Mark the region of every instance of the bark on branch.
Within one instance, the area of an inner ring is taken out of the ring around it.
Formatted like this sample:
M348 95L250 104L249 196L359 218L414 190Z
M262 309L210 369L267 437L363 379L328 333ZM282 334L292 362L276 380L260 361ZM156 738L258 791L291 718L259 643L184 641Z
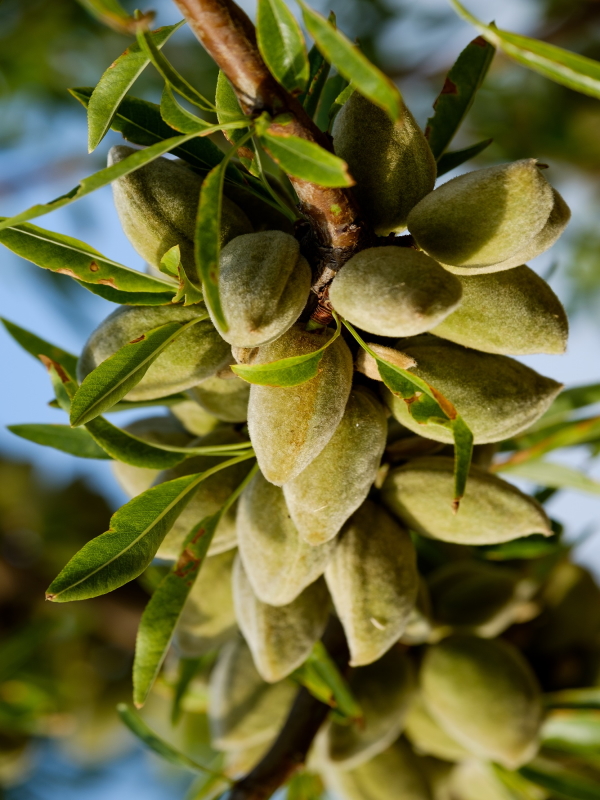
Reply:
M253 23L233 0L174 0L199 40L233 85L243 110L247 115L255 116L266 110L272 116L285 113L292 120L284 126L273 125L273 132L297 136L316 143L331 151L330 140L305 112L301 104L284 89L270 74L259 52ZM370 243L373 234L361 217L360 210L351 190L340 188L325 188L309 182L289 177L300 200L300 211L310 224L312 233L315 275L313 290L326 305L327 287L339 269L350 257Z

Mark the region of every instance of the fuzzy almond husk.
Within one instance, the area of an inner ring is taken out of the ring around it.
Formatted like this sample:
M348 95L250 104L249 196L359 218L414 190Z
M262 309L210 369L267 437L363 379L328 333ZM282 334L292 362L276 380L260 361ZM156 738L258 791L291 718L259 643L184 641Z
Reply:
M315 642L323 635L329 617L330 603L326 585L322 577L309 586L291 603L285 606L274 607L261 602L254 593L243 566L239 554L234 564L233 577L234 604L239 627L251 651L256 668L263 679L272 684L288 676L304 662L309 655Z
M415 459L390 471L382 488L381 498L386 507L411 529L427 537L463 545L495 544L538 533L548 536L552 533L549 520L540 504L511 484L473 465L470 470L464 495L457 513L453 512L454 482L454 459L444 456L432 456Z
M383 508L367 500L348 521L342 530L338 544L325 572L328 587L347 638L351 656L350 666L363 666L376 661L397 642L405 629L416 600L418 585L415 550L408 532L394 521Z
M243 422L247 419L250 385L239 378L235 377L225 379L214 376L203 381L189 390L190 397L203 409L218 419L226 422L235 423Z
M452 739L448 733L435 721L427 709L420 694L409 709L405 722L405 733L417 752L428 755L448 761L461 761L471 756L471 752Z
M476 756L497 762L510 769L517 769L535 756L539 746L538 734L542 718L542 706L540 688L532 669L517 649L504 640L492 640L469 636L455 635L428 649L421 667L420 678L424 701L433 718L457 741Z
M310 545L319 545L332 539L351 515L365 500L377 474L387 437L387 420L385 410L377 398L367 388L353 387L343 416L332 438L318 456L296 477L284 485L283 492L291 518L301 538Z
M355 91L336 116L332 129L335 153L346 161L356 182L354 189L363 212L378 234L382 235L405 229L409 211L433 189L437 171L434 157L424 136L408 108L403 105L401 119L395 124L385 112Z
M280 486L295 477L315 459L332 437L344 413L351 386L353 371L352 356L344 340L340 337L325 350L320 362L318 375L306 382L294 387L251 386L248 410L248 427L261 471L268 481ZM331 331L307 332L302 325L295 325L277 340L259 348L252 361L253 365L267 363L312 352L320 348L332 334Z

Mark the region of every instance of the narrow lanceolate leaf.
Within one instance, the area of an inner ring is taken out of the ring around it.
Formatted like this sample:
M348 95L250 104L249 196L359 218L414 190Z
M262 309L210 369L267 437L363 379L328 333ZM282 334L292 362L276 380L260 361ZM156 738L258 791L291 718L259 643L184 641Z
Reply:
M201 473L181 477L155 486L134 498L122 507L112 516L109 531L88 542L69 562L53 582L46 593L47 599L58 602L65 602L95 597L109 592L136 578L148 567L166 534L192 497L199 484L211 475L241 461L245 460L250 456L240 456L217 465Z
M214 105L199 92L184 78L175 69L160 51L149 32L138 27L137 40L141 50L152 63L162 77L172 88L189 102L205 111L214 111Z
M542 744L550 748L579 755L592 755L600 752L600 710L561 709L550 712L544 721L541 731Z
M86 290L108 301L119 305L146 306L151 306L166 305L179 302L177 298L168 292L163 292L157 293L136 291L134 292L126 292L115 289L108 285L90 283L78 280L75 281Z
M86 284L96 284L124 292L134 292L156 293L171 299L174 294L173 285L167 281L137 271L106 258L98 251L81 241L72 237L46 230L30 224L22 224L15 228L10 228L0 231L0 242L16 254L42 268L77 279Z
M105 71L90 97L88 108L88 149L91 153L102 140L109 129L114 115L119 105L126 93L149 63L149 58L143 53L138 44L134 43ZM157 48L161 48L169 38L184 22L161 28L150 34Z
M0 222L0 231L44 215L78 200L85 196L142 167L192 138L196 133L183 136L175 136L153 145L143 150L137 151L119 162L81 180L79 184L69 192L45 204L38 204L10 218L3 218Z
M9 431L22 438L40 445L51 447L78 457L96 459L110 459L110 457L103 449L99 447L89 433L83 429L74 429L67 425L49 424L21 424L7 426Z
M320 363L325 351L341 333L341 325L338 320L336 331L322 347L313 352L299 356L295 356L264 364L250 365L232 365L231 369L240 377L249 383L277 387L288 387L300 385L313 378L317 375Z
M145 19L149 25L154 17L154 12L149 12L145 14L139 19L135 19L131 16L126 11L117 0L79 0L77 1L94 16L106 25L119 33L124 33L129 34L134 32L141 19Z
M483 546L478 547L478 553L488 560L497 561L504 561L520 559L534 559L566 552L565 546L556 541L550 541L543 535L534 534L523 538L495 545Z
M571 489L593 494L600 494L600 482L588 477L585 473L562 464L540 460L535 460L519 464L504 464L494 465L494 471L503 473L507 475L524 479L545 487L560 489Z
M306 92L299 96L299 100L310 117L314 117L325 86L327 82L331 67L329 63L323 56L317 47L314 44L308 55L310 71Z
M185 134L194 133L200 134L208 128L212 127L209 122L193 114L181 106L175 98L169 84L165 84L161 100L160 110L162 118L169 126L178 131Z
M437 161L446 150L468 112L489 68L496 49L482 37L476 37L461 53L448 74L441 92L434 104L434 115L428 119L425 134L434 155Z
M265 130L260 137L260 141L276 163L288 174L324 187L349 187L355 183L348 171L346 162L315 143L292 135L276 134L269 130Z
M123 721L136 737L140 739L146 746L166 760L178 766L186 768L196 772L206 772L228 784L233 782L225 776L211 771L211 770L177 750L154 733L141 718L138 714L125 704L118 704L117 709L120 716Z
M520 449L502 464L507 467L528 461L539 459L542 455L560 448L600 443L600 415L592 418L559 423L551 428L544 428L534 433L516 438L515 443ZM521 443L525 444L521 450Z
M235 91L224 73L220 70L218 75L215 98L217 118L220 123L224 125L239 119L242 113ZM245 168L255 177L259 177L259 171L256 166L254 149L252 144L249 140L245 146L240 147L238 151L238 157ZM248 134L248 127L224 131L225 138L231 143L235 145Z
M354 91L343 76L337 74L328 79L323 91L317 115L315 120L319 128L324 131L329 131L337 114L341 109L344 104Z
M363 95L384 110L393 121L399 121L402 110L402 98L395 85L352 44L334 25L312 9L302 0L298 1L303 10L303 17L307 30L326 59Z
M437 164L437 176L439 177L454 169L483 152L494 140L490 138L471 146L457 151L447 152L440 157Z
M292 677L307 688L312 694L323 702L335 708L337 713L348 721L357 721L362 719L363 715L362 709L353 695L347 682L338 669L322 642L317 642L308 658L301 667L293 673Z
M600 383L578 386L562 391L552 404L550 408L538 422L532 428L536 430L561 422L569 416L575 410L600 402Z
M42 355L51 360L60 364L67 373L71 376L75 376L78 359L73 355L55 345L50 343L34 334L4 318L0 318L0 320L11 337L25 350L37 360Z
M158 356L184 332L199 321L206 319L208 315L202 315L187 323L171 322L156 328L131 341L105 360L86 376L72 400L70 420L73 427L89 422L113 406L141 381L148 369Z
M421 378L398 366L382 359L363 341L351 324L344 320L344 324L363 349L376 360L381 378L391 392L407 401L410 413L417 422L426 425L439 425L450 429L453 433L455 452L455 462L454 477L455 481L454 510L458 511L460 500L464 494L472 457L473 434L453 405L447 398Z
M292 93L299 93L305 90L309 79L310 70L306 45L299 25L284 0L258 0L257 11L257 39L260 52L271 73L282 86Z
M525 766L518 770L519 774L534 784L541 787L549 792L554 796L571 800L599 800L599 779L578 771L576 767L569 767L553 759L538 757Z
M544 695L544 703L547 708L600 709L600 687L593 687L581 689L569 689L551 693Z
M600 62L539 40L498 29L494 24L486 25L473 16L458 0L449 0L457 13L473 25L486 40L518 62L556 82L581 93L600 99Z
M232 494L222 508L217 512L201 520L187 535L177 561L153 593L143 613L138 631L134 664L133 668L134 704L139 708L144 704L159 673L184 605L197 578L216 529L221 519L258 469L255 465L251 473ZM207 591L211 591L211 586L206 586Z

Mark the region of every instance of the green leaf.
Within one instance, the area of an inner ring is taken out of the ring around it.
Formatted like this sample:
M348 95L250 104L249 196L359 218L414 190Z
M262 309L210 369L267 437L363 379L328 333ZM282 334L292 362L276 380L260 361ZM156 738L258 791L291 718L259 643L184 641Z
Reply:
M539 460L535 460L519 464L499 464L494 466L494 472L500 472L512 476L528 480L542 486L559 489L571 489L593 494L600 494L600 483L577 470L562 464Z
M40 445L51 447L78 457L96 459L109 459L110 457L103 449L99 447L87 431L83 429L74 429L67 425L49 424L21 424L7 426L7 429L17 436Z
M117 0L78 0L78 2L100 21L117 32L129 34L133 33L140 21L130 16ZM145 19L149 24L152 20L154 15L153 11L141 16L141 19Z
M102 362L86 376L73 398L71 406L70 423L75 427L89 422L113 406L141 381L150 366L162 352L189 328L208 317L205 313L186 323L172 322L157 327L128 343Z
M145 745L170 763L198 772L205 772L210 774L229 785L233 782L224 775L214 773L208 768L177 750L158 736L155 732L151 730L138 714L125 704L121 703L117 707L118 713L123 721L136 737L140 739Z
M438 161L437 166L437 176L438 178L480 154L494 141L490 138L482 141L476 144L458 151L447 152L442 155Z
M171 710L171 726L176 726L180 720L183 712L183 702L186 696L191 683L196 675L201 672L207 671L213 665L217 655L217 651L213 651L202 656L194 658L179 658L177 679L174 686L173 699ZM157 587L153 587L155 592Z
M44 215L78 200L85 196L142 167L194 137L196 133L183 136L175 136L150 146L143 150L136 151L119 162L103 169L81 180L77 187L56 199L45 204L38 204L10 218L3 218L0 222L0 231Z
M349 187L355 183L348 171L346 162L315 143L293 135L287 135L283 133L274 133L273 130L265 129L260 135L260 141L276 163L288 174L306 181L325 187Z
M441 92L434 104L434 115L428 119L425 133L434 157L438 160L446 150L472 105L476 94L486 76L496 49L481 37L476 37L461 53L448 74Z
M543 745L550 748L572 753L576 755L596 754L600 753L600 710L570 710L562 709L551 711L544 721L540 734Z
M4 318L0 318L0 320L11 337L25 350L37 360L42 355L51 360L60 364L69 375L74 376L76 372L78 358L55 345L52 344L34 334Z
M270 72L283 87L292 93L299 93L305 90L309 79L310 69L305 41L297 21L283 0L258 0L257 11L257 41L260 52Z
M230 496L227 501L219 511L203 519L193 527L184 540L178 559L152 595L143 613L138 631L134 664L133 668L134 704L139 708L143 706L158 675L167 652L183 607L198 576L216 529L222 518L257 471L256 465L251 472ZM207 592L212 588L207 586Z
M338 669L322 642L319 641L314 645L310 655L301 667L294 671L291 677L304 686L318 699L336 709L337 714L341 715L347 722L360 721L363 717L362 709L353 695L347 682Z
M540 534L535 534L527 537L496 545L477 546L477 554L486 559L498 561L521 559L533 559L564 552L565 547L558 542L550 541L544 536Z
M112 516L109 531L88 542L68 563L52 583L46 594L47 599L57 602L66 602L91 598L107 593L136 578L148 567L166 534L190 500L199 484L204 480L219 471L247 459L252 456L242 455L219 464L201 473L184 476L155 486L135 497L122 507Z
M323 56L315 44L309 52L308 57L310 71L308 83L306 92L298 97L309 117L314 118L316 112L325 87L328 81L331 66Z
M316 122L319 128L324 131L329 131L337 114L354 90L342 75L337 74L328 79L324 88L316 117Z
M92 152L102 140L109 129L116 110L126 93L148 64L149 60L141 50L138 44L134 43L105 71L90 98L88 108L88 151ZM162 47L172 34L185 23L181 22L175 25L160 28L150 34L157 48Z
M326 796L323 782L318 774L303 770L295 772L287 787L285 800L325 800Z
M166 292L157 293L155 292L126 292L115 289L110 286L101 284L94 284L76 280L75 282L88 291L106 300L120 305L143 306L155 306L171 304L178 302L176 298L172 293Z
M498 779L508 791L508 795L502 792L502 798L506 798L506 800L541 800L545 795L541 795L539 788L528 781L521 775L517 772L504 768L497 764L490 764L490 768Z
M137 41L141 50L152 63L166 83L170 86L190 103L206 111L214 111L214 105L199 92L184 78L180 75L160 51L149 32L138 26L137 35Z
M242 111L233 87L223 72L219 70L215 97L217 118L219 122L225 125L240 118ZM255 156L252 143L248 141L245 147L240 148L238 155L240 161L247 170L255 177L260 175L254 162ZM236 145L248 134L248 127L231 130L225 129L224 135L231 144Z
M473 434L453 405L446 397L422 379L408 371L386 361L377 356L361 338L351 324L344 320L344 324L363 349L376 360L381 378L391 392L407 401L410 413L416 421L422 424L437 425L448 428L453 432L455 455L454 479L455 483L453 509L458 512L460 500L464 494L472 457L473 443Z
M248 365L232 365L231 369L240 377L249 383L277 387L289 387L299 385L315 377L318 373L319 365L325 351L341 333L341 326L338 320L336 332L319 349L303 355L290 357L266 364Z
M403 109L402 97L393 83L374 65L331 23L312 9L302 0L298 0L303 12L303 17L307 30L326 59L363 95L384 110L394 122L399 121Z
M568 798L572 800L598 800L600 796L599 784L597 779L593 779L575 769L565 766L558 762L547 758L537 757L526 766L518 770L519 774L531 782L549 791L552 795L556 795L560 798Z
M110 409L108 413L112 413L142 408L150 408L158 406L165 406L169 407L185 401L189 400L188 395L184 392L179 392L164 397L147 400L132 401L122 400Z
M42 268L80 280L84 283L98 284L125 292L146 292L167 295L172 299L174 292L173 285L166 281L137 271L106 258L96 250L85 243L72 237L46 230L30 224L23 224L16 228L10 228L0 231L0 242L13 252Z
M545 704L547 708L560 708L564 709L568 708L583 709L600 709L600 686L580 689L568 689L544 695Z
M538 459L543 455L556 449L583 445L596 444L600 439L600 416L577 420L571 422L565 421L557 423L553 426L519 437L512 443L519 449L505 464L510 465Z
M235 154L237 146L241 146L246 142L243 137L227 154L220 164L211 170L202 183L196 221L195 254L196 266L201 283L205 302L224 333L229 329L221 305L219 291L219 272L220 238L223 186L225 174L229 159ZM249 138L250 132L245 136Z
M589 405L600 403L600 383L592 384L574 387L561 392L541 419L534 426L535 430L561 422L569 416L571 412Z
M600 62L568 51L556 46L528 37L501 30L493 24L485 25L476 18L457 0L449 0L457 13L473 25L485 39L518 62L554 81L576 91L600 99Z
M172 128L182 133L194 133L198 134L211 127L210 123L190 112L181 106L175 98L169 84L165 84L161 99L160 111L163 121Z

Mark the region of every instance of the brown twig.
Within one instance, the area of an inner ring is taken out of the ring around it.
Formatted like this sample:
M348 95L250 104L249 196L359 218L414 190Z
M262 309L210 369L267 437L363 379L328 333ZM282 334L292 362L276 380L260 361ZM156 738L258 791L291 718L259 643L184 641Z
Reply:
M330 151L330 139L316 126L296 98L292 97L270 74L259 52L254 26L245 13L231 0L174 0L197 37L232 84L244 112L251 117L266 111L273 117L286 114L286 126L274 123L271 129L275 135L293 135L317 143ZM359 207L351 190L343 188L327 188L290 176L291 181L300 200L300 211L310 224L311 234L310 252L314 270L313 290L327 308L326 289L336 273L351 256L371 243L372 232L361 217Z

